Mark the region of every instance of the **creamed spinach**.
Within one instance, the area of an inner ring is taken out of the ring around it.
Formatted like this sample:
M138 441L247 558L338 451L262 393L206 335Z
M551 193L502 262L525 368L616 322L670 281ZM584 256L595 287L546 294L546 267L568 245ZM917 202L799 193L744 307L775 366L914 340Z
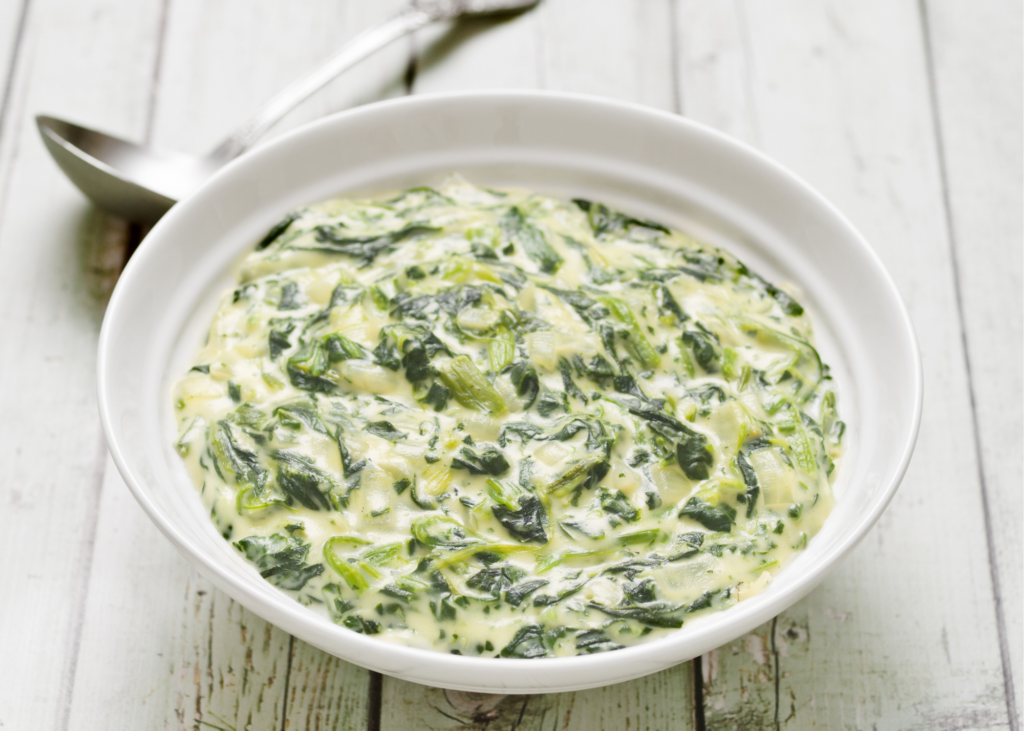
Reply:
M404 644L466 655L530 658L603 652L667 634L702 612L724 609L763 589L783 563L816 533L833 505L830 481L844 436L827 370L814 347L808 315L791 293L763 279L733 257L660 225L584 199L567 202L525 192L485 190L455 179L440 190L418 188L378 200L335 200L296 211L274 226L241 266L237 288L223 298L196 364L174 387L180 451L220 532L271 582L348 629Z

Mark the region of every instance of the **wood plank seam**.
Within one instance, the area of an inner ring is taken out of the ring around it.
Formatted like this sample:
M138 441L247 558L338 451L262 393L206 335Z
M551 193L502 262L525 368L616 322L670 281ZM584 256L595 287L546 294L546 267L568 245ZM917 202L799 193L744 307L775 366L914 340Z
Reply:
M152 139L158 101L161 75L163 68L168 19L172 0L161 0L160 12L157 29L156 44L153 66L150 79L150 86L147 104L144 144L149 144Z
M703 656L699 656L691 660L692 674L693 698L693 712L694 716L693 721L694 731L706 731L706 724L704 704L704 695L703 690L704 686L703 671Z
M7 76L4 83L3 92L0 98L0 142L2 142L6 129L6 125L10 110L14 84L17 75L29 9L31 0L23 0L17 24L15 30Z
M76 576L70 599L71 605L75 608L71 615L70 647L65 655L58 696L58 728L64 731L68 728L73 693L84 625L86 602L89 586L97 533L99 506L106 469L107 443L101 429L97 439L96 462L91 478L90 493L83 519L87 527L77 561Z
M977 399L965 323L966 322L960 272L959 250L950 199L948 174L942 122L940 113L927 0L918 0L923 46L926 59L927 84L937 150L943 209L952 262L954 295L959 323L961 346L967 377L968 394L972 422L973 440L986 534L986 542L1004 683L1004 694L1011 731L1019 731L1019 720L1016 713L1015 695L998 566L995 553L993 526L991 514L991 502L988 490L978 417Z
M289 640L287 658L284 681L284 687L282 697L282 711L280 727L280 731L285 731L288 719L288 697L290 686L290 680L292 665L295 649L295 637L290 635ZM211 638L213 634L211 631Z
M682 115L683 104L681 76L679 71L680 67L680 52L678 28L679 18L677 0L669 0L667 7L670 31L670 75L672 86L672 111L678 115Z
M672 87L672 112L683 117L683 105L684 93L682 77L680 73L681 63L679 29L679 15L678 0L669 0L667 7L670 26L670 75ZM702 657L698 656L690 660L693 704L693 731L705 731L706 725L704 710L704 695L702 665Z

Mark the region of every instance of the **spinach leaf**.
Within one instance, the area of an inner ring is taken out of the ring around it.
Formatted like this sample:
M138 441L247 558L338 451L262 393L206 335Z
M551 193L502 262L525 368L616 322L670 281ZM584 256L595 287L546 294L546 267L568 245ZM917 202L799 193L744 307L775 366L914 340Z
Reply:
M524 409L528 409L535 401L540 389L539 377L536 370L530 361L524 360L513 365L509 373L511 381L516 389L517 395L525 400Z
M716 347L716 338L710 331L690 330L684 332L681 337L683 345L691 350L696 361L707 373L715 373L718 369L719 356Z
M724 263L724 259L718 255L701 251L690 250L681 252L688 265L677 267L683 272L703 282L709 280L722 280L721 268Z
M314 228L316 240L321 245L307 248L328 253L338 253L361 259L360 267L369 266L379 254L389 252L395 249L398 243L409 238L439 231L441 229L417 223L412 223L399 230L380 234L361 236L343 236L339 227L324 225Z
M563 412L568 412L567 395L563 393L561 397L549 391L545 390L541 395L536 407L539 414L543 417L547 418L557 411Z
M297 211L293 211L271 228L260 242L256 246L257 251L265 249L280 237L289 227L292 223L300 218L301 214Z
M424 396L418 398L419 401L431 407L437 412L443 411L447 406L448 401L450 397L450 391L446 386L434 381Z
M458 457L453 458L451 468L456 469L465 469L474 475L486 474L498 477L508 471L510 465L501 451L492 446L486 446L478 454L468 447L461 448Z
M736 460L738 467L742 475L747 489L744 494L738 496L739 502L747 504L746 517L750 518L754 516L756 508L755 507L760 490L757 474L747 458L742 451L737 454Z
M648 578L638 582L631 582L624 585L623 590L628 601L633 604L644 604L656 601L656 586L653 580Z
M500 655L506 658L533 658L546 656L550 654L543 641L543 628L538 625L527 625L519 629L511 641L501 650Z
M278 306L279 311L293 310L301 308L304 303L297 282L286 280L281 285L281 294Z
M234 544L236 548L243 552L248 560L252 561L260 571L261 576L275 585L285 589L299 590L312 578L320 575L324 569L323 564L306 565L305 560L309 550L309 545L294 537L288 537L281 534L273 534L269 536L250 536L242 539Z
M543 432L542 428L528 422L509 422L504 425L499 433L497 441L501 447L507 446L510 434L518 437L522 444L525 444L531 440L540 436Z
M677 445L676 450L677 462L689 479L696 480L708 479L709 469L714 463L713 452L707 437L703 434L691 430L687 428Z
M749 270L745 265L740 264L738 271L741 275L745 275L755 282L770 296L777 301L787 315L796 317L803 314L804 308L787 293L768 282L760 276Z
M467 586L495 599L500 598L502 594L511 588L513 584L525 575L525 571L513 566L503 566L486 568L467 579Z
M527 220L522 211L517 207L512 207L499 221L499 226L504 236L509 243L521 247L528 257L537 264L541 272L552 274L556 272L563 262L562 258L547 240L543 232Z
M583 631L576 636L576 647L578 654L590 654L621 649L623 646L609 639L603 630L598 629Z
M348 477L361 471L367 465L367 459L362 459L357 461L353 460L350 452L342 436L342 428L338 426L336 435L336 441L338 445L342 467L342 473L344 477Z
M635 218L609 208L603 204L591 202L584 199L572 199L574 203L587 214L588 221L596 238L608 233L617 233L628 229L633 226L639 226L667 234L671 231L663 225L652 221Z
M368 352L363 346L347 337L341 333L334 333L327 336L323 339L323 344L328 357L329 362L333 363L350 359L360 359L365 358Z
M615 376L615 367L605 358L599 354L595 355L589 362L585 362L579 354L573 356L573 365L579 375L588 377L599 382L603 379Z
M408 436L405 433L397 429L389 421L377 421L375 422L369 422L364 426L363 431L378 437L394 442L404 439Z
M281 353L292 346L288 338L288 334L278 330L270 330L268 340L270 356L272 360L276 360Z
M695 496L690 498L680 512L678 516L691 518L710 530L717 532L730 532L736 517L736 510L724 502L720 502L716 505L702 498Z
M432 294L425 294L414 296L408 293L401 293L392 299L392 316L401 319L412 318L420 320L435 318L438 314L443 313L453 317L476 304L482 299L484 289L476 286L458 285L444 289Z
M549 581L541 579L528 581L512 587L506 591L505 598L508 603L514 607L518 607L522 603L524 599L537 590L542 587L548 585Z
M664 312L668 313L673 316L680 325L688 318L666 285L658 286L659 302L659 308Z
M588 399L575 383L572 378L570 363L564 359L560 359L559 364L563 383L563 387L568 395L580 399L584 404L588 403Z
M335 390L336 384L323 376L329 366L329 360L322 341L316 340L307 344L288 360L286 369L293 386L300 389L315 392L331 393Z
M665 401L662 399L656 399L648 397L641 389L633 376L629 374L617 376L613 380L616 392L630 395L649 405L653 409L659 411L664 408Z
M601 509L605 512L616 516L627 522L633 522L639 519L640 515L639 510L632 505L624 494L620 490L612 491L606 488L602 487L598 493Z
M238 484L246 485L254 488L257 493L262 491L268 480L268 473L259 462L257 453L242 446L233 432L230 422L223 420L218 422L211 437L211 447L219 470L232 476Z
M372 635L380 633L381 626L379 622L371 619L366 619L358 615L349 615L342 620L342 625L349 629L362 634Z
M315 404L311 401L304 400L292 402L279 406L273 411L273 415L278 417L282 425L290 429L300 429L303 425L312 430L328 435L328 430L320 418Z
M271 455L277 462L277 482L282 491L310 510L329 510L337 505L332 504L337 498L332 501L332 493L340 487L328 473L316 466L312 459L295 451L289 450L275 450Z
M591 601L588 606L612 617L620 619L632 619L644 625L659 628L678 628L682 626L684 620L674 615L681 608L677 605L661 605L657 604L641 606L609 607Z
M572 495L571 502L575 504L583 490L588 489L598 484L607 474L610 469L610 463L596 455L587 455L581 459L570 462L565 471L542 488L543 493L558 496Z
M519 510L513 510L502 504L492 506L492 514L506 529L513 537L522 542L534 542L543 544L548 542L548 518L547 513L540 499L536 495L528 494L522 496L519 500Z

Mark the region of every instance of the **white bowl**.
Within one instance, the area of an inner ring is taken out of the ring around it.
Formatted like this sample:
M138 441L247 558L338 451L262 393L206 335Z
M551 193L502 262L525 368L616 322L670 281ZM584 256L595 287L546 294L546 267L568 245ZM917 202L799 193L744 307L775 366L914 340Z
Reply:
M219 588L262 617L298 637L341 658L404 680L470 691L509 693L568 691L628 680L675 665L738 637L781 612L809 592L868 531L892 497L908 465L918 430L922 399L920 358L908 316L892 281L871 248L842 215L810 187L755 150L684 118L629 104L579 96L520 92L481 92L407 98L353 109L290 133L234 162L159 222L129 262L113 294L102 329L98 365L100 414L114 460L137 500L165 535ZM835 484L839 502L821 532L763 593L722 612L691 621L672 636L614 652L567 658L520 660L464 657L405 647L354 633L305 608L268 583L217 533L171 445L176 438L169 387L192 362L221 291L231 286L233 265L287 210L341 194L377 193L437 182L454 170L478 184L522 187L560 196L592 198L689 232L709 243L724 246L770 279L795 282L813 318L823 357L833 368L841 415L848 424L847 454Z

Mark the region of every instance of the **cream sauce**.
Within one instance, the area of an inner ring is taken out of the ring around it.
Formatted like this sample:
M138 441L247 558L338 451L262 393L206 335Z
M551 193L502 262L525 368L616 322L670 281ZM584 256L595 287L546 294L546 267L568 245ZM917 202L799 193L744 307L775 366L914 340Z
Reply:
M348 628L394 642L468 655L535 657L606 651L670 633L692 616L730 606L757 592L820 528L834 502L830 484L843 438L827 371L814 348L809 317L789 292L760 279L732 256L662 227L586 201L566 202L521 191L493 191L454 180L440 190L416 189L378 200L336 200L299 210L275 227L241 266L238 288L224 296L194 367L174 387L179 450L218 529L274 584Z

